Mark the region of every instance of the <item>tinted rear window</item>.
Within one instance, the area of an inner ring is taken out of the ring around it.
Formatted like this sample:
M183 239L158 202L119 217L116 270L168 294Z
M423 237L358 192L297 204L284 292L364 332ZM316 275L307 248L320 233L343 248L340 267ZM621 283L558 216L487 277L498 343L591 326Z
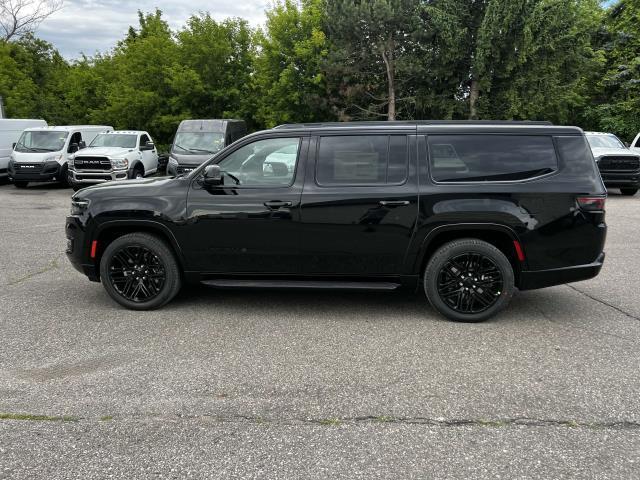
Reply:
M548 136L500 135L429 135L428 142L431 175L434 180L440 182L464 182L513 181L527 179L550 173L557 170L557 159L552 138Z
M321 138L316 169L316 180L319 185L358 185L401 184L407 179L407 163L408 157L407 136L386 136L362 135L360 136L330 136Z

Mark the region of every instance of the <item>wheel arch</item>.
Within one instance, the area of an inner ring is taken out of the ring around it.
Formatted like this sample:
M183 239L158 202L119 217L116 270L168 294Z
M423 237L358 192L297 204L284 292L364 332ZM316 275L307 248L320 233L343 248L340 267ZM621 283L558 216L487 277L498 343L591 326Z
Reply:
M114 220L102 224L96 229L94 239L97 243L96 254L91 260L98 268L103 253L110 243L121 236L132 233L146 233L154 235L165 241L174 255L182 272L184 272L185 264L182 251L172 231L167 227L161 223L150 220L138 220L134 221L122 220Z
M414 270L417 275L421 276L430 258L442 245L451 241L463 238L477 238L493 245L506 255L513 268L516 284L519 285L519 272L526 269L526 259L520 262L514 242L518 242L522 248L518 235L515 231L506 225L483 223L465 223L463 224L453 224L436 227L429 231L422 241Z
M143 163L140 159L136 158L136 159L132 160L131 164L129 168L129 177L133 179L133 174L137 168L141 169L143 173L143 178L146 174L146 170Z

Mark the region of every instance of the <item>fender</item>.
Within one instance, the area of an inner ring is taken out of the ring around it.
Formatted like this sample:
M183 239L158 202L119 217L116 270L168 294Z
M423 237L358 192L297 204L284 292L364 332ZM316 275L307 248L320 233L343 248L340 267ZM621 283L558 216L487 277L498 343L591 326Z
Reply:
M467 230L472 231L482 230L489 231L495 231L507 234L512 240L520 242L518 235L513 229L506 225L493 223L458 223L452 224L442 225L432 228L424 237L420 245L412 271L420 275L420 269L424 262L425 256L429 246L436 236L444 232L455 231L463 231Z

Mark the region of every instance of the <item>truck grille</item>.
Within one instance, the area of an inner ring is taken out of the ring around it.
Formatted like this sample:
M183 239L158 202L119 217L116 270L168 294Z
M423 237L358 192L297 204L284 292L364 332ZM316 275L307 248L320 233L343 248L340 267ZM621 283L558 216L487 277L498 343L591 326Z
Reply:
M80 158L76 158L74 161L74 165L76 170L92 171L109 171L112 169L110 160L105 157L84 157Z
M599 162L599 167L601 171L637 171L640 167L640 160L638 157L622 156L603 156Z
M41 173L45 164L39 163L13 163L14 167L13 167L16 172L25 173Z

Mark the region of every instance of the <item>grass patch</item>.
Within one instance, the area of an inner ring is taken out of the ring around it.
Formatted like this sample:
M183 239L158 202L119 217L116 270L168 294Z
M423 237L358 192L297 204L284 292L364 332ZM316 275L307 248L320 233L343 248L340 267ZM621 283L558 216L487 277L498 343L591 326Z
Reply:
M393 422L395 419L394 417L390 416L379 416L374 419L376 422L385 423Z
M100 416L100 421L109 421L113 420L114 417L110 415L106 415L101 417Z
M64 422L78 421L79 419L75 417L71 416L54 416L40 415L28 414L6 413L0 413L0 420L11 420L34 421L66 421Z
M326 419L322 419L317 422L321 425L330 426L335 426L340 425L341 421L337 418L328 418Z

